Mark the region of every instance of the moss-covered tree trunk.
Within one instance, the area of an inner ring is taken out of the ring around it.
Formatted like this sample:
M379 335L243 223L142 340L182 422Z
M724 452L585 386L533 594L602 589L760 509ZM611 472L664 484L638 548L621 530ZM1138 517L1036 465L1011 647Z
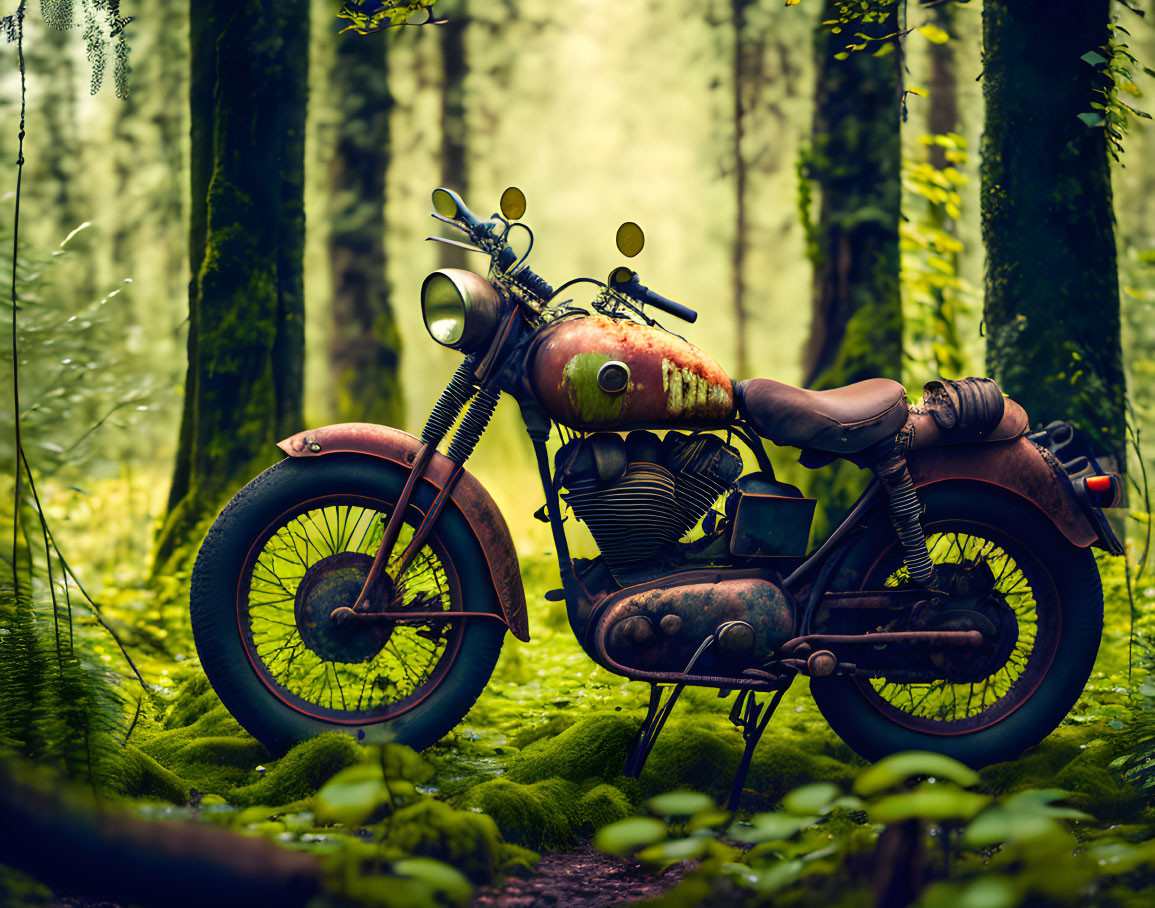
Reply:
M928 44L929 70L927 109L927 130L930 135L947 135L958 131L959 111L958 86L955 55L955 2L939 2L929 8L931 23L951 36L951 41ZM929 146L930 163L939 171L951 166L946 157L946 148L938 144ZM924 5L934 0L923 0Z
M333 411L340 420L400 425L405 415L398 371L401 338L391 305L386 270L385 231L386 176L390 157L390 114L393 102L388 83L387 56L388 33L380 32L362 36L350 32L338 36L331 83L339 118L335 151L330 167L331 219L329 249L332 286L333 332L329 349Z
M987 253L984 312L987 334L987 364L991 377L1026 408L1034 425L1065 418L1077 426L1099 450L1124 466L1125 387L1121 353L1120 312L1108 150L1103 128L1088 126L1078 115L1091 112L1104 76L1082 56L1102 50L1108 44L1109 0L986 0L983 8L985 125L982 146L982 231Z
M896 52L875 53L889 46L874 43L842 60L836 59L857 32L877 38L897 32L896 4L877 21L854 22L835 35L827 25L817 25L816 48L817 74L809 174L821 194L816 234L811 331L804 357L804 383L811 388L829 388L876 376L899 377L901 373L902 315L900 303L898 229L900 210L899 58ZM840 2L827 0L820 21L838 19Z
M308 41L308 0L200 0L190 5L191 81L191 203L189 245L190 266L188 368L181 431L167 519L158 543L158 566L180 547L197 539L204 523L242 483L276 458L275 442L301 427L304 344L303 339L304 150Z
M442 67L442 86L440 115L441 135L441 185L456 190L469 205L476 206L469 198L467 146L466 99L466 84L469 71L466 43L466 30L469 22L467 0L458 0L438 11L449 21L437 27ZM466 252L460 248L439 244L442 267L466 267Z
M761 43L752 46L746 35L746 13L754 0L730 0L731 26L733 37L732 66L732 152L735 204L734 237L731 252L731 293L734 312L736 347L737 377L749 378L748 327L747 323L745 271L747 250L746 235L748 227L748 185L747 162L743 146L745 135L750 56L762 53Z
M809 388L826 389L873 377L901 378L903 322L899 284L899 232L901 169L899 85L899 60L894 45L876 41L842 59L836 59L859 33L880 38L897 32L897 3L873 17L873 21L852 21L836 35L827 24L816 26L816 85L808 175L820 195L818 218L810 236L814 268L811 330L803 361L803 382ZM865 486L865 475L850 463L839 462L813 478L809 490L823 502L814 527L819 534L837 523ZM839 0L826 0L819 23L840 17Z

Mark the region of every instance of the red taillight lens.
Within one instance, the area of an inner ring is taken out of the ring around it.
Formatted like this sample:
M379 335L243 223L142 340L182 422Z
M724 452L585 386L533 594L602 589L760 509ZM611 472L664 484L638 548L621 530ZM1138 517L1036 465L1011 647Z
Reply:
M1113 507L1117 498L1117 487L1115 477L1108 475L1088 476L1082 481L1090 499L1100 507Z

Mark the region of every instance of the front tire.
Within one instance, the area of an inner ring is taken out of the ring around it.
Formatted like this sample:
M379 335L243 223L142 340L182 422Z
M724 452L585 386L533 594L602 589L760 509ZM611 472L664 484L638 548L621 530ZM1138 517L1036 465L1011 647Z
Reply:
M926 511L923 522L935 564L972 565L983 559L989 566L1001 607L1013 610L1018 636L985 679L954 684L945 680L922 684L840 676L810 680L815 702L835 732L854 750L871 761L909 748L939 752L976 768L1014 758L1047 736L1062 720L1079 697L1093 667L1101 636L1104 609L1099 573L1091 551L1069 544L1045 515L1027 501L979 482L953 481L933 485L919 492ZM908 584L897 540L887 524L875 522L874 531L849 554L841 588L875 589Z
M476 617L411 624L340 626L326 623L333 608L354 603L380 539L382 528L401 492L409 471L388 461L355 454L331 454L319 459L285 459L254 479L231 500L207 534L193 570L190 601L193 634L201 662L218 696L240 724L276 754L324 731L345 731L368 743L399 742L420 750L435 742L459 722L488 682L502 645L506 627L502 620ZM397 580L396 607L424 611L501 612L480 544L462 515L446 507L413 565ZM434 499L432 488L422 483L412 498L395 552L399 553Z

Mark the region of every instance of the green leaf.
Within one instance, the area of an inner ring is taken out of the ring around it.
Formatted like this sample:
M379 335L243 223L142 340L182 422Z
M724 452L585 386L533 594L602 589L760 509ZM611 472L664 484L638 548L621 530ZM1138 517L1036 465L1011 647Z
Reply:
M893 795L878 802L868 809L868 815L872 821L885 824L890 824L912 819L920 819L936 821L951 820L969 820L990 803L991 797L963 790L951 784L923 783L913 790Z
M1028 790L1014 794L1002 802L1002 807L1008 811L1014 813L1046 816L1057 818L1083 820L1093 819L1090 815L1077 809L1063 806L1057 806L1053 803L1068 796L1068 792L1057 789L1043 789L1041 790Z
M797 816L812 816L828 811L833 802L842 794L838 786L827 782L820 782L807 785L796 788L785 795L782 801L782 805L788 813Z
M674 863L685 860L695 860L701 857L707 849L710 839L706 837L690 837L681 839L668 840L641 850L634 857L643 863L654 864Z
M598 849L606 853L621 856L627 856L642 848L662 841L667 837L668 831L666 825L659 820L647 817L630 817L604 827L595 834L593 842Z
M690 791L678 791L656 796L646 801L644 806L652 815L673 817L678 816L691 816L700 812L714 810L716 806L712 799L701 793Z
M967 826L964 837L966 844L974 849L1002 843L1015 843L1064 834L1056 821L1044 815L1034 814L1011 813L1000 805L993 805L980 814Z
M757 843L782 840L790 838L803 828L813 824L818 818L814 816L800 817L781 812L754 814L748 824L733 824L727 833L731 838L744 843Z
M330 823L337 822L350 827L360 825L381 806L390 802L389 791L384 781L380 766L373 764L360 764L343 769L332 777L318 792L315 798L315 812L318 823Z
M1081 56L1080 59L1092 66L1098 66L1108 63L1107 59L1097 52L1095 51L1089 51Z
M894 787L915 776L929 776L946 779L964 787L972 786L980 780L978 774L960 762L944 755L922 751L907 751L887 757L864 770L857 778L854 787L855 793L861 796L870 796Z
M472 896L472 887L466 877L449 865L428 857L411 857L393 863L393 871L399 876L417 880L426 885L436 897L430 902L439 904L468 905Z
M950 35L944 29L932 24L927 24L917 30L932 43L937 44L946 44L950 39Z
M1099 127L1104 125L1106 121L1101 114L1093 112L1078 113L1078 118L1089 127Z

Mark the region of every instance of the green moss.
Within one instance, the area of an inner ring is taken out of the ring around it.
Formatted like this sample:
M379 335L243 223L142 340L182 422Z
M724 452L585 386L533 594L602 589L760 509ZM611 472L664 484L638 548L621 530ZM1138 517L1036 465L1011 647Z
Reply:
M548 779L563 779L579 783L594 780L609 782L619 780L628 747L638 728L637 720L616 713L593 716L580 720L555 737L541 740L525 749L509 766L509 778L515 782L528 783Z
M531 784L522 784L506 779L496 779L481 784L467 791L461 800L461 806L479 810L493 818L504 837L511 842L536 849L543 848L558 850L572 846L580 819L576 809L580 790L576 784L559 778L552 778Z
M583 795L577 804L577 812L583 832L592 832L604 826L622 819L634 813L633 805L621 790L611 785L603 783L596 786Z
M540 861L540 857L535 851L510 843L502 842L499 849L499 871L504 876L527 877L534 871Z
M257 782L233 791L229 798L234 803L240 805L281 805L309 796L341 769L359 763L364 759L365 751L352 737L333 731L300 743L269 768L265 776Z
M1008 793L1033 788L1058 788L1069 792L1068 803L1103 820L1117 822L1124 819L1137 817L1143 806L1141 794L1126 783L1110 765L1119 754L1111 741L1103 739L1103 727L1094 725L1061 726L1044 741L1015 760L993 765L982 770L983 787L991 792Z
M119 774L114 785L115 792L127 797L166 801L176 804L186 804L189 794L189 786L182 779L136 747L130 744L125 747Z
M141 751L178 776L184 783L204 792L229 797L235 788L253 783L255 767L270 758L265 748L240 727L211 691L197 695L192 684L189 697L183 700L178 696L177 706L166 721L167 728L160 728L144 723L140 726L137 737ZM187 725L176 726L180 722L191 722Z
M391 819L388 834L384 841L386 848L394 848L407 855L430 857L450 864L475 882L487 882L495 877L505 859L514 859L510 854L503 855L498 827L490 817L474 812L457 810L442 802L431 799L424 799L398 811Z
M556 714L549 717L546 721L536 725L527 725L518 730L511 740L511 745L521 750L538 741L548 738L552 738L560 734L572 724L572 717L560 714ZM564 611L560 611L563 622L565 619Z

